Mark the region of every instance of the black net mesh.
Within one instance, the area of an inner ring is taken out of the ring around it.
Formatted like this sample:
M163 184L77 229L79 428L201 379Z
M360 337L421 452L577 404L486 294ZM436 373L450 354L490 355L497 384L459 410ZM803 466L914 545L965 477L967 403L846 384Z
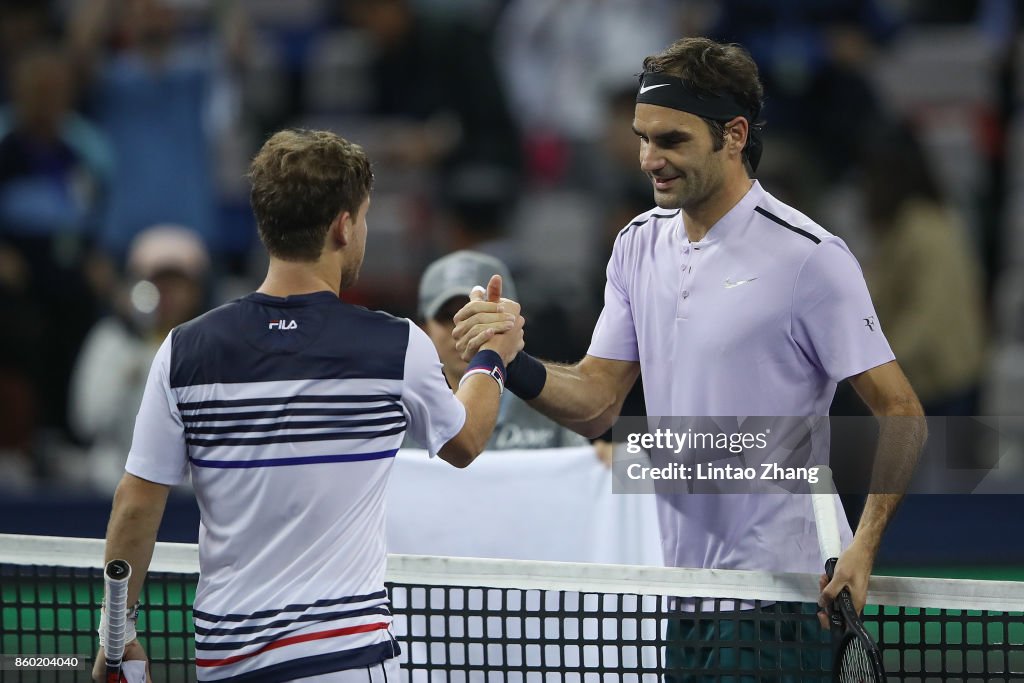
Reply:
M626 579L620 593L424 585L406 582L388 584L395 618L394 631L402 645L403 681L637 681L828 681L832 648L828 633L819 628L813 603L714 599L692 600L631 593ZM870 605L865 611L866 630L879 642L889 680L925 683L941 681L1024 682L1024 605L1008 605L1013 611L959 610ZM0 608L2 612L1 654L58 654L94 656L96 620L102 595L102 570L0 563ZM147 577L139 628L157 682L196 681L191 606L198 575L151 572ZM15 683L88 680L85 671L31 671L8 669L0 671L0 681Z

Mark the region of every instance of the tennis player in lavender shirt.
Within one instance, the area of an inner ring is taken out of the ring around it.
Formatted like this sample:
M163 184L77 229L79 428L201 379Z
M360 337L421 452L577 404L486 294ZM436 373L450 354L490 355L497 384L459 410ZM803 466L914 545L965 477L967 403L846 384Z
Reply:
M759 122L763 93L756 66L742 47L689 37L645 60L632 127L640 140L640 168L650 177L657 207L637 217L619 233L608 267L604 306L587 355L575 365L545 364L521 352L510 366L507 386L540 412L586 436L595 437L609 428L642 367L648 414L666 416L827 416L837 383L847 378L882 424L873 482L885 482L885 492L870 495L855 535L848 530L833 582L822 581L824 605L847 585L859 608L865 604L868 580L882 534L903 493L926 436L921 407L884 337L858 264L843 241L770 195L752 176L762 153ZM780 571L821 572L809 496L676 495L659 497L659 513L666 563L675 566ZM501 329L502 302L477 296L456 316L455 339L465 359Z

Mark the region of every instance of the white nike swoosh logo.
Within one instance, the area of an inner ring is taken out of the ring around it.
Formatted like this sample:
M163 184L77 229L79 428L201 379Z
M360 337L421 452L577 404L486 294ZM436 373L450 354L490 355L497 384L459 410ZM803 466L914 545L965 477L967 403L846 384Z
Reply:
M647 86L641 86L639 90L639 94L643 94L650 90L671 85L664 82L664 84L658 84Z
M734 288L753 281L758 279L757 277L753 277L745 280L734 281L730 278L727 278L724 284L725 288Z

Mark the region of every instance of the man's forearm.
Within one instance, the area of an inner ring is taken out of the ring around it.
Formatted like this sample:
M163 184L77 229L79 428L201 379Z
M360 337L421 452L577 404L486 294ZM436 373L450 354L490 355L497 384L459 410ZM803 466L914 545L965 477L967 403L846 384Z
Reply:
M123 559L131 565L132 573L128 588L128 604L132 605L137 601L152 557L159 527L166 503L169 487L154 483L126 474L119 485L115 497L107 532L104 563L114 559Z
M903 497L912 477L927 435L927 426L924 416L915 409L911 409L905 414L884 415L879 417L880 426L879 441L871 482L871 488L856 533L856 540L869 550L872 557L876 554L886 527Z
M626 393L615 390L616 380L587 373L582 362L574 365L567 365L550 362L543 363L548 373L542 393L528 403L532 407L558 423L589 438L595 438L609 429L620 412Z

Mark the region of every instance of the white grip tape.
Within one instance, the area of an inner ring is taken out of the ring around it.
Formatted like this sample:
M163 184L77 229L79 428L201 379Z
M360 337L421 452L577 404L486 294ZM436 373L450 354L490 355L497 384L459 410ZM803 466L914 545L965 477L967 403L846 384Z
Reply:
M818 473L817 482L810 484L820 555L823 567L831 558L838 558L841 552L841 541L831 469L826 466L817 466Z
M100 618L99 635L100 645L104 647L107 660L120 661L123 656L125 645L136 637L135 624L128 617L127 595L131 569L125 562L128 571L116 579L112 574L114 564L121 561L114 560L107 564L104 574L104 583L105 587L104 608Z
M125 621L122 649L122 656L124 646L136 639L137 635L136 622L132 619L127 619L127 609ZM105 629L107 628L106 623L106 613L105 610L100 613L100 619L98 631L99 637L99 644L108 651L106 644L107 635Z

